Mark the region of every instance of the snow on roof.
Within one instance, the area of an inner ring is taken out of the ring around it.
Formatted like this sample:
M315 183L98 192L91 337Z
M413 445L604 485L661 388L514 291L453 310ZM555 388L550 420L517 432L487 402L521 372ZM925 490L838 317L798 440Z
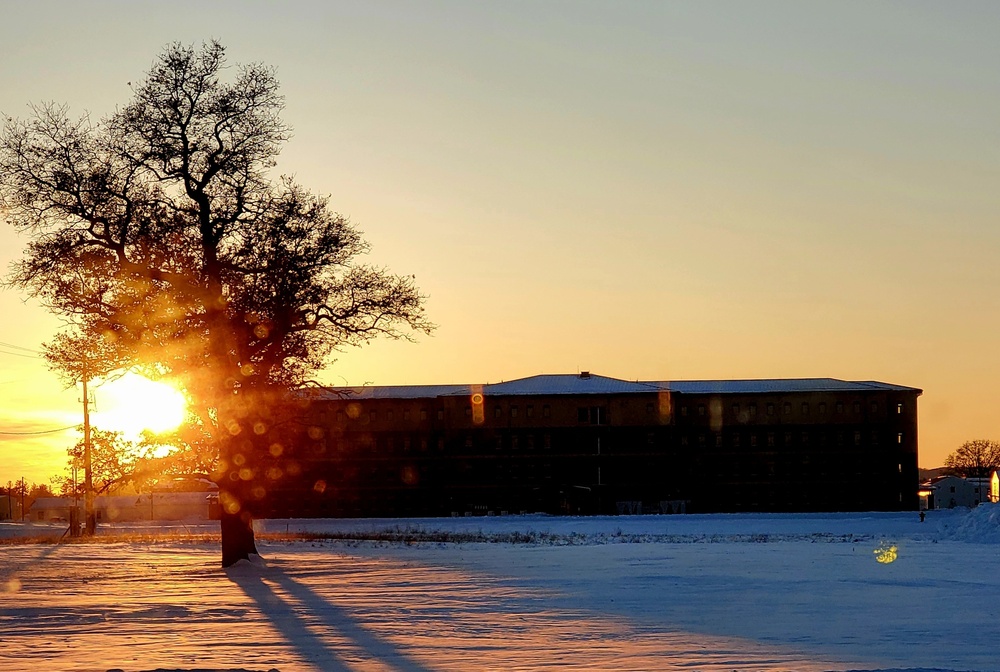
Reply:
M920 389L872 381L847 381L829 378L729 380L671 381L628 381L584 372L579 374L544 374L498 383L479 385L414 385L313 388L300 391L306 395L315 395L323 399L411 399L469 395L478 391L488 396L520 396L654 393L662 390L683 394L742 394L765 393L906 391L921 393Z
M471 394L472 385L400 385L396 386L331 387L327 388L307 388L298 392L309 396L314 395L322 399L365 400L374 399L406 399L429 398Z
M828 392L907 391L921 392L920 389L883 383L875 381L847 381L831 378L805 378L801 379L765 379L731 380L675 381L662 381L649 383L674 392L693 394L732 394L765 393Z
M656 386L647 383L633 382L602 376L594 375L585 372L580 374L556 374L538 375L501 383L484 385L483 390L484 395L505 396L530 395L555 395L652 393L660 390Z

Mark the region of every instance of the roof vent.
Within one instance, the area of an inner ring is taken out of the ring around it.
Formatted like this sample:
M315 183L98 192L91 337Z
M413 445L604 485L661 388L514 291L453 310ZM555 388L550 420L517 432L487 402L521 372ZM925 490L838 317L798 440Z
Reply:
M590 379L591 375L589 371L582 371L580 374L580 378L583 379Z

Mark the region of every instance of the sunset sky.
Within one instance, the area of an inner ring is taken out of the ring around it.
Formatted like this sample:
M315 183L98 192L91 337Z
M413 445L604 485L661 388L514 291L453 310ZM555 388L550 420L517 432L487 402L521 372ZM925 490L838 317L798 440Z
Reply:
M222 41L232 63L261 61L275 67L286 99L285 121L295 129L278 165L358 224L374 247L369 261L416 277L437 330L433 336L345 351L323 376L331 384L486 383L544 373L588 371L625 379L824 377L891 382L920 388L920 466L933 467L966 439L1000 437L997 409L1000 354L1000 6L994 2L518 2L0 2L0 113L23 118L33 102L58 101L98 119L124 103L167 42ZM80 423L79 392L64 390L33 354L60 323L21 294L0 291L0 484L22 476L41 483L62 470L74 432L18 436ZM25 240L0 224L0 263L5 269ZM113 403L106 388L97 392L98 407Z

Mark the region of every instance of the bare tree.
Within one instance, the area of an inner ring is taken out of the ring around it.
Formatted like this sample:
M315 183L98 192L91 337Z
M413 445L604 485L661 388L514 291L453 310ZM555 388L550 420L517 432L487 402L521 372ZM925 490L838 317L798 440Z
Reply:
M954 452L948 455L945 461L945 466L953 473L964 477L984 479L990 477L995 470L1000 469L1000 442L983 439L978 439L965 442Z
M365 343L379 335L398 338L432 330L413 279L358 262L369 247L352 223L288 178L272 179L271 171L289 130L280 118L283 102L273 70L260 65L238 66L227 83L224 47L214 42L198 48L173 43L160 55L128 104L100 122L70 117L65 106L38 105L27 120L7 119L0 140L0 206L11 224L30 236L24 258L13 266L7 283L27 291L57 313L73 317L88 338L104 338L150 375L167 377L184 388L195 405L199 426L218 458L213 475L219 485L222 508L222 560L225 567L256 552L251 523L256 504L265 497L268 484L262 473L285 392L319 369L337 347Z

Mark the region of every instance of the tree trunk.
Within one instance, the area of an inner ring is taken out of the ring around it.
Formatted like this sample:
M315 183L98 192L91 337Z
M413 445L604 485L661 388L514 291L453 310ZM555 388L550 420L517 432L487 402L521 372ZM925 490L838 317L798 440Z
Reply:
M223 508L220 519L221 529L222 568L230 567L240 560L249 560L250 554L259 555L256 545L252 524L252 517L247 513L242 511L235 514L227 513Z

